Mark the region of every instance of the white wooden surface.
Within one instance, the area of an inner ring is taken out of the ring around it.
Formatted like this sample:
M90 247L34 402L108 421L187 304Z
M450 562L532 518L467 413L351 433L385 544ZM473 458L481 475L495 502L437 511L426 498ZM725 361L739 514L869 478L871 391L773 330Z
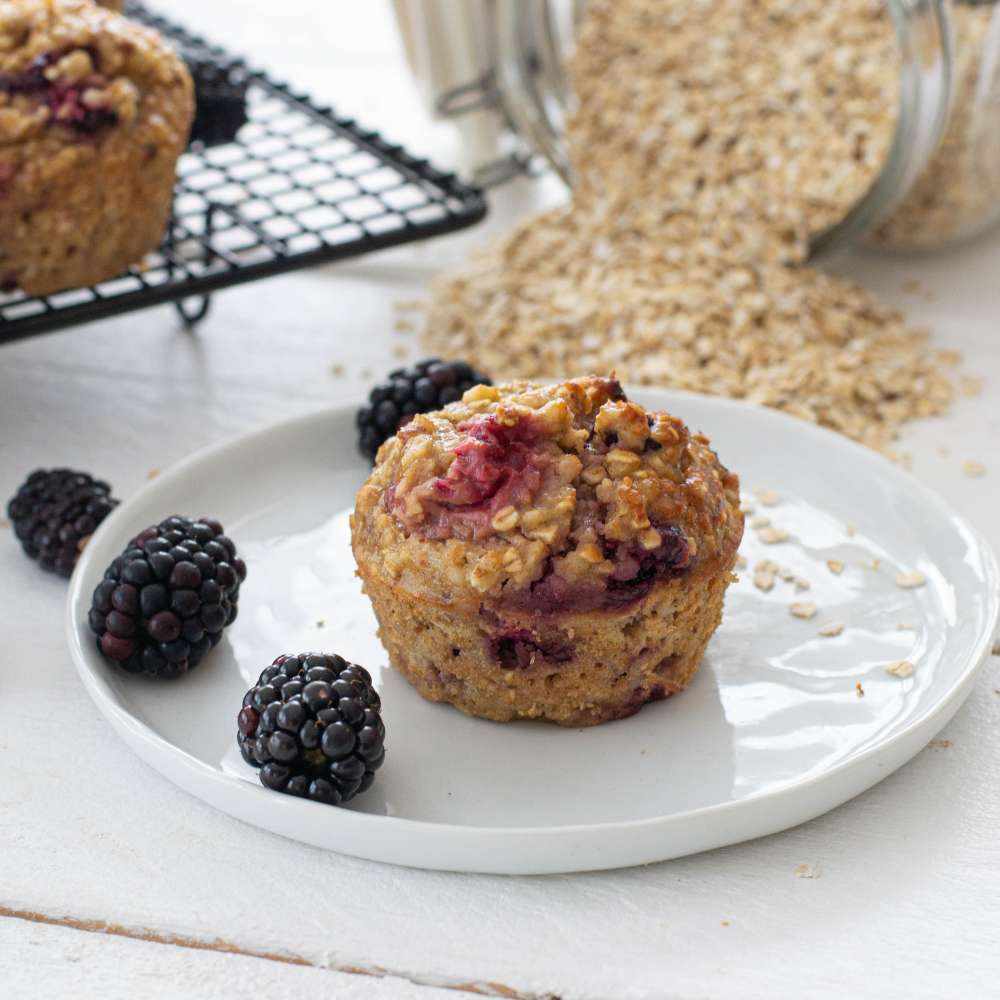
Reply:
M0 996L33 997L444 996L438 986L530 997L992 997L1000 980L1000 659L990 660L972 696L936 744L863 797L803 827L757 842L639 870L547 878L465 876L404 870L327 854L242 826L174 789L130 754L93 710L71 667L61 634L64 582L38 572L0 530ZM153 471L242 430L337 399L352 397L414 345L393 331L392 302L415 293L434 270L457 261L483 231L361 262L277 279L218 295L211 318L195 336L183 334L166 308L0 348L0 492L5 498L36 465L69 463L100 473L126 497ZM1000 545L1000 413L995 402L1000 376L1000 235L946 256L906 261L859 258L839 264L932 325L937 343L963 351L965 368L986 380L983 398L959 401L952 416L913 428L904 441L917 475L935 487ZM171 0L172 11L425 152L453 156L447 133L422 119L396 52L384 2L335 6L320 0ZM538 194L523 183L498 198L491 228L502 228ZM964 459L982 460L990 472L976 481L961 474ZM795 876L802 863L815 867L816 879Z

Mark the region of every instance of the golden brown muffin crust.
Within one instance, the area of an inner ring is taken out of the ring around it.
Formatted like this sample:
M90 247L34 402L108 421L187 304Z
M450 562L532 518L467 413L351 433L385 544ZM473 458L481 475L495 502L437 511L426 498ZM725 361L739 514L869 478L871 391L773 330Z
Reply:
M381 448L374 472L358 494L355 517L358 546L385 578L426 600L452 605L461 603L544 612L617 607L645 596L657 580L685 573L711 572L731 560L742 533L737 478L722 466L703 435L690 433L679 418L629 402L614 378L584 377L544 387L521 381L500 387L476 387L438 413L416 416Z

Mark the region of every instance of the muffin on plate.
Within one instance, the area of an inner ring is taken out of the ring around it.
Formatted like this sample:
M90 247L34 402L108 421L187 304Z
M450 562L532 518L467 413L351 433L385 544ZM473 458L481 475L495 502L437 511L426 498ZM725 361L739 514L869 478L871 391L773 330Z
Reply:
M587 377L547 386L521 382L499 387L477 386L439 412L416 416L381 447L374 470L358 494L352 521L352 543L359 573L379 621L381 638L394 664L428 700L449 702L469 714L500 721L537 717L568 725L590 725L631 715L645 703L683 691L693 677L720 618L743 530L737 477L722 466L703 435L690 433L679 418L630 403L614 378Z
M177 159L185 147L193 113L193 85L184 63L158 33L85 0L0 0L0 287L18 287L35 296L113 278L158 245L169 217Z

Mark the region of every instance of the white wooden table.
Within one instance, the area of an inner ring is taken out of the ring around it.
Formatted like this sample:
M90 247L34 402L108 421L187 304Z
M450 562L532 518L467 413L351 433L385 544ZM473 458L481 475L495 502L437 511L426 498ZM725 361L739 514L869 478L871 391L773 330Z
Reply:
M36 570L3 529L0 543L0 995L13 998L262 997L446 997L446 989L522 997L997 997L1000 987L1000 658L991 660L966 705L933 746L861 798L795 830L760 841L643 869L561 877L509 878L416 872L324 853L241 825L177 790L129 753L91 705L69 662L61 630L65 583ZM164 308L0 348L0 491L6 498L35 466L67 463L101 474L127 497L157 468L248 428L350 396L417 348L393 329L393 302L419 290L431 272L458 262L483 230L356 263L280 278L218 295L209 322L194 336L179 332L172 310ZM942 493L1000 546L1000 409L1000 239L999 235L945 256L907 261L858 258L839 265L931 325L937 344L962 350L965 369L985 379L983 397L959 402L951 416L911 428L903 441L917 475ZM171 0L173 12L393 135L446 160L454 153L443 130L426 123L406 80L384 2L336 6L320 0ZM539 194L524 182L501 193L488 228L502 229ZM989 466L982 480L962 475L966 458ZM799 864L814 866L817 878L796 877Z

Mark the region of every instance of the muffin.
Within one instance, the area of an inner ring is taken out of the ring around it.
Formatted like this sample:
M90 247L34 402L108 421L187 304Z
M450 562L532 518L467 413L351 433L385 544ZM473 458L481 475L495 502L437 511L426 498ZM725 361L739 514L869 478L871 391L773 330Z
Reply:
M359 574L379 621L379 635L394 665L428 700L449 702L466 713L497 721L539 717L568 726L591 725L632 715L644 704L680 692L691 682L719 620L743 531L737 477L722 466L703 435L690 433L679 418L630 403L614 378L587 377L548 386L519 382L500 387L477 386L439 412L416 416L380 448L375 467L358 494L352 523L352 544Z
M34 296L113 278L158 245L169 217L177 158L185 147L193 113L192 83L184 63L158 33L84 0L0 0L0 287L17 287Z

